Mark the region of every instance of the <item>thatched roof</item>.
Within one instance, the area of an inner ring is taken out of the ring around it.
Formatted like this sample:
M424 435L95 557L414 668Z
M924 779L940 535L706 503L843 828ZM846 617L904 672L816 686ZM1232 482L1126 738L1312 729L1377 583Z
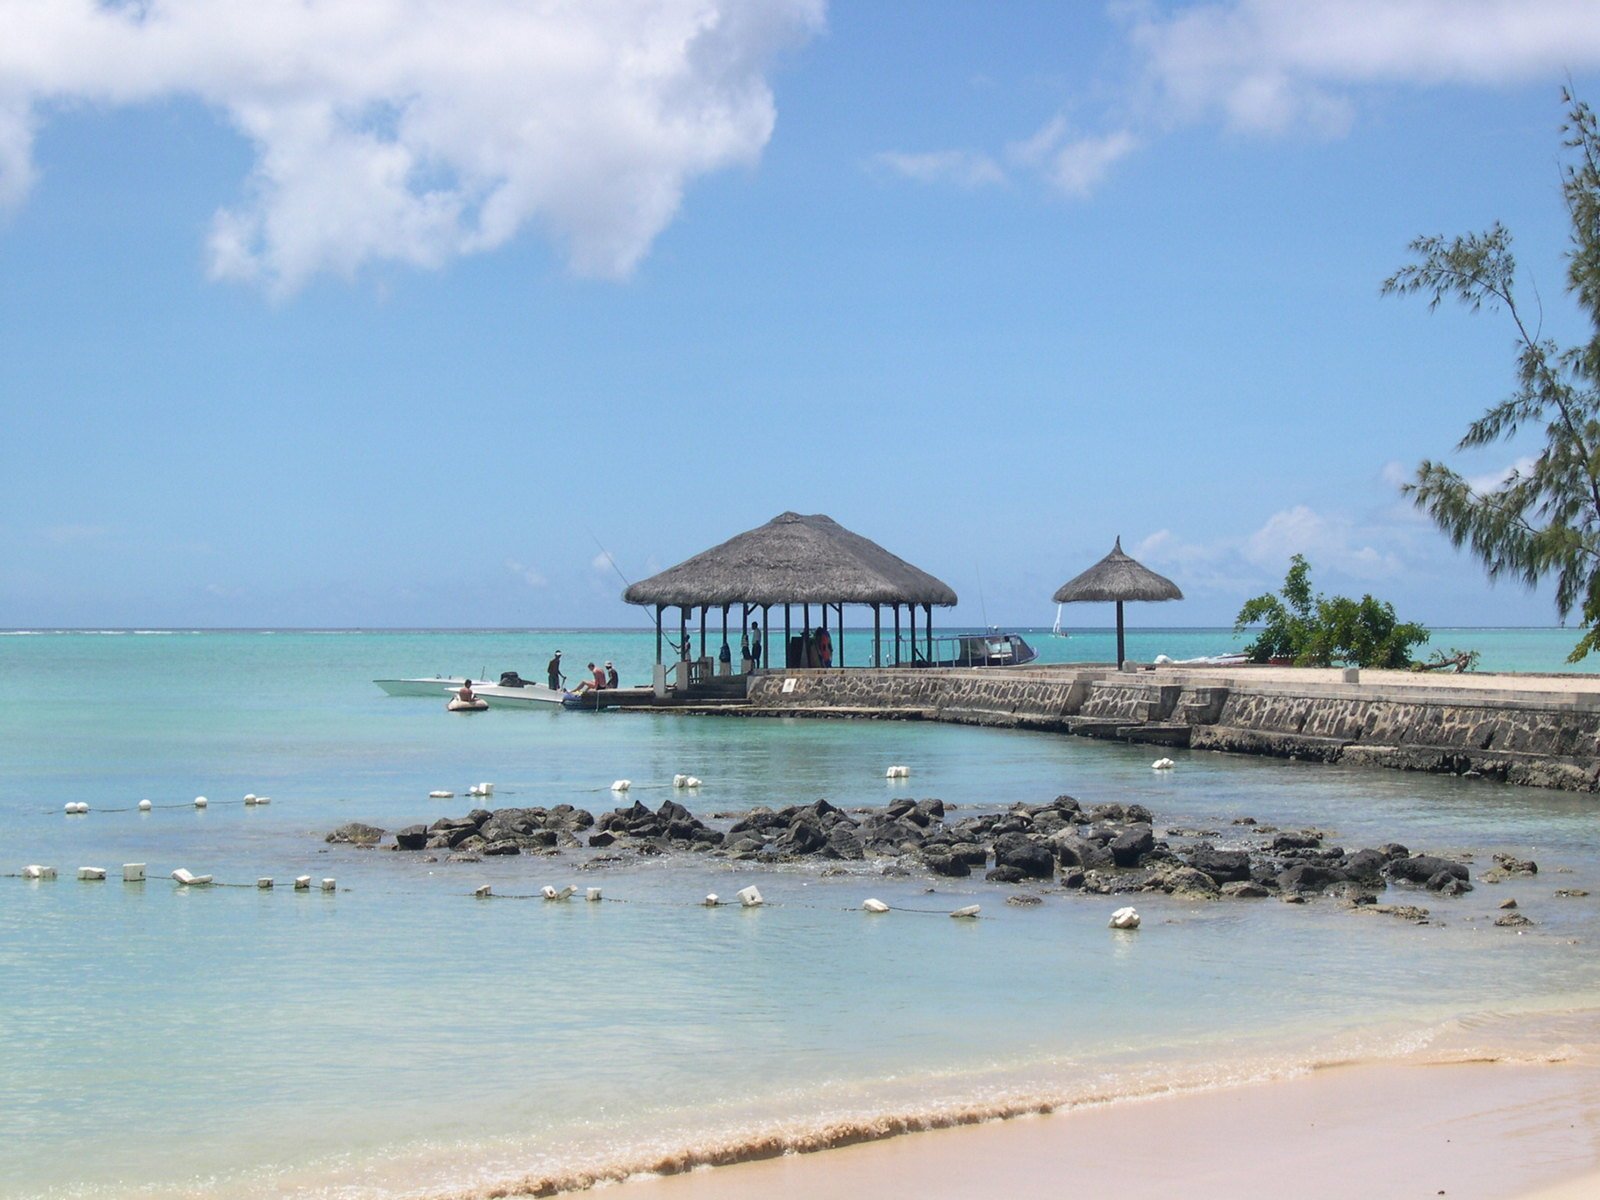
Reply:
M730 604L861 603L954 605L958 598L949 586L823 515L802 515L787 511L764 525L740 534L661 573L627 587L622 598L632 604L697 607Z
M1082 601L1158 601L1183 599L1181 591L1172 581L1150 570L1123 552L1118 537L1112 552L1099 562L1058 589L1052 599L1058 603Z

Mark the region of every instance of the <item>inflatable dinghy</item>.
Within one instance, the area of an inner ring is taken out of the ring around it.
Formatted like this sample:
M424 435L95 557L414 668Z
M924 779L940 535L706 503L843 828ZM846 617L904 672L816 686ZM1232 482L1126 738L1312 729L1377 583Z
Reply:
M489 706L487 702L481 699L465 700L457 696L451 698L446 704L447 711L456 712L475 712L487 710Z

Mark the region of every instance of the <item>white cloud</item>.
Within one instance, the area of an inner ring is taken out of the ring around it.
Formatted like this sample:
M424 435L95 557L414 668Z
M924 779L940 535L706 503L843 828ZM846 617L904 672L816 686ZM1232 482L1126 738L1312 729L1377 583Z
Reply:
M1301 0L1216 0L1185 4L1116 0L1107 9L1123 25L1131 59L1130 72L1094 130L1068 137L1066 118L1057 116L1034 135L1011 146L1010 161L1039 172L1062 193L1081 198L1094 192L1118 163L1165 131L1208 122L1251 135L1343 137L1354 125L1362 98L1376 87L1494 86L1540 80L1558 83L1566 72L1600 66L1600 5L1591 0L1344 0L1326 4ZM913 178L947 182L950 176L930 170ZM976 161L991 161L979 152L948 151Z
M520 578L529 587L535 589L542 589L548 585L548 579L536 569L513 559L508 558L505 563L506 568L512 573Z
M1296 0L1225 0L1157 14L1141 9L1130 24L1129 38L1169 117L1180 120L1220 119L1231 128L1268 134L1300 128L1337 136L1347 130L1353 115L1352 91L1366 85L1434 86L1443 84L1494 85L1548 78L1600 62L1600 10L1589 0L1346 0L1336 4L1314 4Z
M1070 197L1085 198L1102 182L1114 164L1137 148L1140 140L1130 131L1121 129L1105 135L1069 135L1070 127L1064 117L1058 115L1030 137L1011 146L1008 151L1013 161L1036 168L1051 185Z
M242 200L217 211L207 242L214 277L257 281L277 292L291 291L319 272L350 275L371 262L394 261L426 267L502 245L532 223L562 247L575 272L604 277L625 277L675 215L688 181L707 172L756 161L774 129L775 107L765 75L775 55L820 29L826 0L564 0L536 5L506 0L259 0L245 7L208 0L152 0L136 5L102 5L90 0L0 0L0 206L20 204L34 180L30 141L41 113L63 102L118 106L191 96L217 109L255 147L257 158Z
M1473 491L1481 494L1494 490L1509 481L1513 475L1526 475L1534 466L1537 458L1533 455L1524 455L1496 471L1491 471L1466 477L1466 482Z
M923 153L884 152L877 155L875 161L900 175L923 183L946 182L970 188L1004 183L1007 177L999 164L985 154L963 150L944 150Z

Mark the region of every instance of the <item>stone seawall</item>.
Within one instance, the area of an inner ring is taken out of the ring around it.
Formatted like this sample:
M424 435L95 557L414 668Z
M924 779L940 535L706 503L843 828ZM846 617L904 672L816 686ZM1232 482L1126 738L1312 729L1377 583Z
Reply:
M1003 671L882 669L772 672L751 678L746 713L915 719L1034 729L1204 749L1493 778L1517 784L1591 792L1600 790L1600 695L1514 677L1476 678L1471 686L1426 678L1329 684L1321 673L1231 671L1207 673L1174 669L1128 673L1109 668L1050 668Z

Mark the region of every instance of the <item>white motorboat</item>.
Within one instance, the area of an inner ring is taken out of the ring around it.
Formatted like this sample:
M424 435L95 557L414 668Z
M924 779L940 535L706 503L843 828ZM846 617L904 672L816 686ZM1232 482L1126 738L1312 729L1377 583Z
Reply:
M383 691L392 696L413 696L436 697L448 691L459 690L465 683L465 677L436 676L428 678L379 679L374 681Z
M560 707L567 692L540 684L524 681L519 687L502 684L474 684L472 690L474 695L488 702L491 708L530 706L542 704L552 704Z

